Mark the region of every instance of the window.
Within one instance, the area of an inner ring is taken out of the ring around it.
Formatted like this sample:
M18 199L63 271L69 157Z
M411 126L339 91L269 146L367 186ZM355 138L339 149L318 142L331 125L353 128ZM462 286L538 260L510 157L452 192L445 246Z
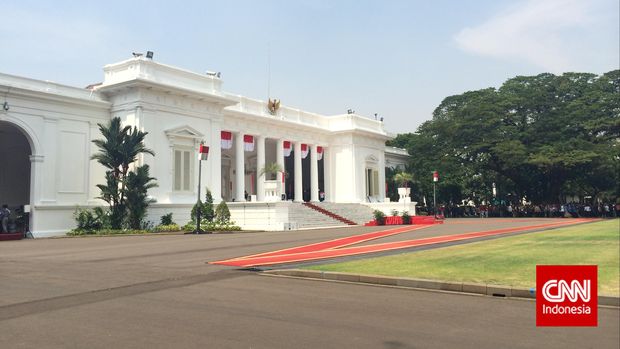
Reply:
M200 142L204 139L204 135L197 130L187 125L171 128L164 131L170 143L171 155L171 166L170 170L172 174L172 182L171 189L176 192L190 192L194 190L193 181L194 183L194 170L197 160L196 156Z
M192 187L191 183L193 166L192 159L193 159L191 155L192 151L188 149L182 149L176 148L174 151L174 191L189 191Z
M369 168L367 168L366 171L366 195L369 196L375 196L379 195L379 174L377 170Z

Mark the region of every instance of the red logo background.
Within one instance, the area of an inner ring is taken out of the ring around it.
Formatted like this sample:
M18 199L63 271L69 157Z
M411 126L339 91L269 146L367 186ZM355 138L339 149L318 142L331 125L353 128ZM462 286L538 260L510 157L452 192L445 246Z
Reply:
M536 265L536 326L597 326L597 322L598 318L597 313L598 298L597 287L597 265ZM571 302L568 298L561 302L550 302L545 299L542 293L543 285L548 281L553 279L558 280L564 280L570 284L574 279L583 284L583 280L590 280L590 298L589 302L584 302L579 296L576 302ZM553 307L557 305L561 307L578 307L584 304L590 308L591 314L543 314L543 306Z

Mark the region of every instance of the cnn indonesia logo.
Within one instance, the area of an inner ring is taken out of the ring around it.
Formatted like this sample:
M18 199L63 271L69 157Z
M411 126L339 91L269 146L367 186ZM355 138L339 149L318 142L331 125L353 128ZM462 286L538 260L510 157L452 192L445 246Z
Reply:
M540 266L536 266L536 303L537 311L536 322L537 326L597 326L597 266Z

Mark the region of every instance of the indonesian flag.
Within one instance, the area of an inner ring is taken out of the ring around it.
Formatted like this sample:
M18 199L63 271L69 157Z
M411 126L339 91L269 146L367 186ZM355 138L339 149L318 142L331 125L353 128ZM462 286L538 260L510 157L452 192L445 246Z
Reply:
M232 133L227 131L221 131L221 149L231 149L232 147L233 142L232 141Z
M301 158L304 159L308 156L308 145L306 144L301 144Z
M244 147L245 151L250 152L254 150L254 137L251 135L244 135Z
M204 144L200 144L199 149L199 155L200 155L199 159L202 160L207 160L208 158L209 150L209 146L205 146Z
M289 157L291 153L292 150L291 143L290 141L283 141L283 153L284 157Z
M318 161L322 160L323 156L323 148L321 146L317 146L317 159Z

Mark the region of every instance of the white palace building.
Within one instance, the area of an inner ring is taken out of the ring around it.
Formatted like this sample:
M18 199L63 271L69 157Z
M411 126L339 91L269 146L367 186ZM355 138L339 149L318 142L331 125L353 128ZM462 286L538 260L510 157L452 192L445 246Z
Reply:
M0 204L7 204L13 209L23 206L30 212L30 229L35 237L61 235L76 226L72 215L77 207L92 207L106 204L97 198L100 193L96 185L104 182L104 168L90 158L98 150L91 140L101 138L98 124L107 124L112 117L120 117L123 124L135 126L148 133L145 144L157 154L140 156L139 163L148 165L159 186L148 192L155 201L149 208L148 219L156 223L164 213L173 212L173 219L181 225L188 222L190 209L197 199L198 149L201 142L210 147L208 161L202 161L202 193L209 187L216 202L227 200L234 222L246 229L282 230L312 225L313 217L300 215L299 209L321 214L306 207L301 202L316 202L337 209L338 204L363 211L369 221L372 209L408 211L414 215L414 204L405 199L398 203L387 203L385 168L402 166L408 158L406 151L385 146L385 142L391 138L380 121L350 113L342 115L326 116L289 107L269 108L268 102L223 92L219 74L199 74L159 63L141 56L104 66L104 82L84 89L0 73ZM269 163L279 163L288 175L279 173L276 178L265 178L259 170Z

